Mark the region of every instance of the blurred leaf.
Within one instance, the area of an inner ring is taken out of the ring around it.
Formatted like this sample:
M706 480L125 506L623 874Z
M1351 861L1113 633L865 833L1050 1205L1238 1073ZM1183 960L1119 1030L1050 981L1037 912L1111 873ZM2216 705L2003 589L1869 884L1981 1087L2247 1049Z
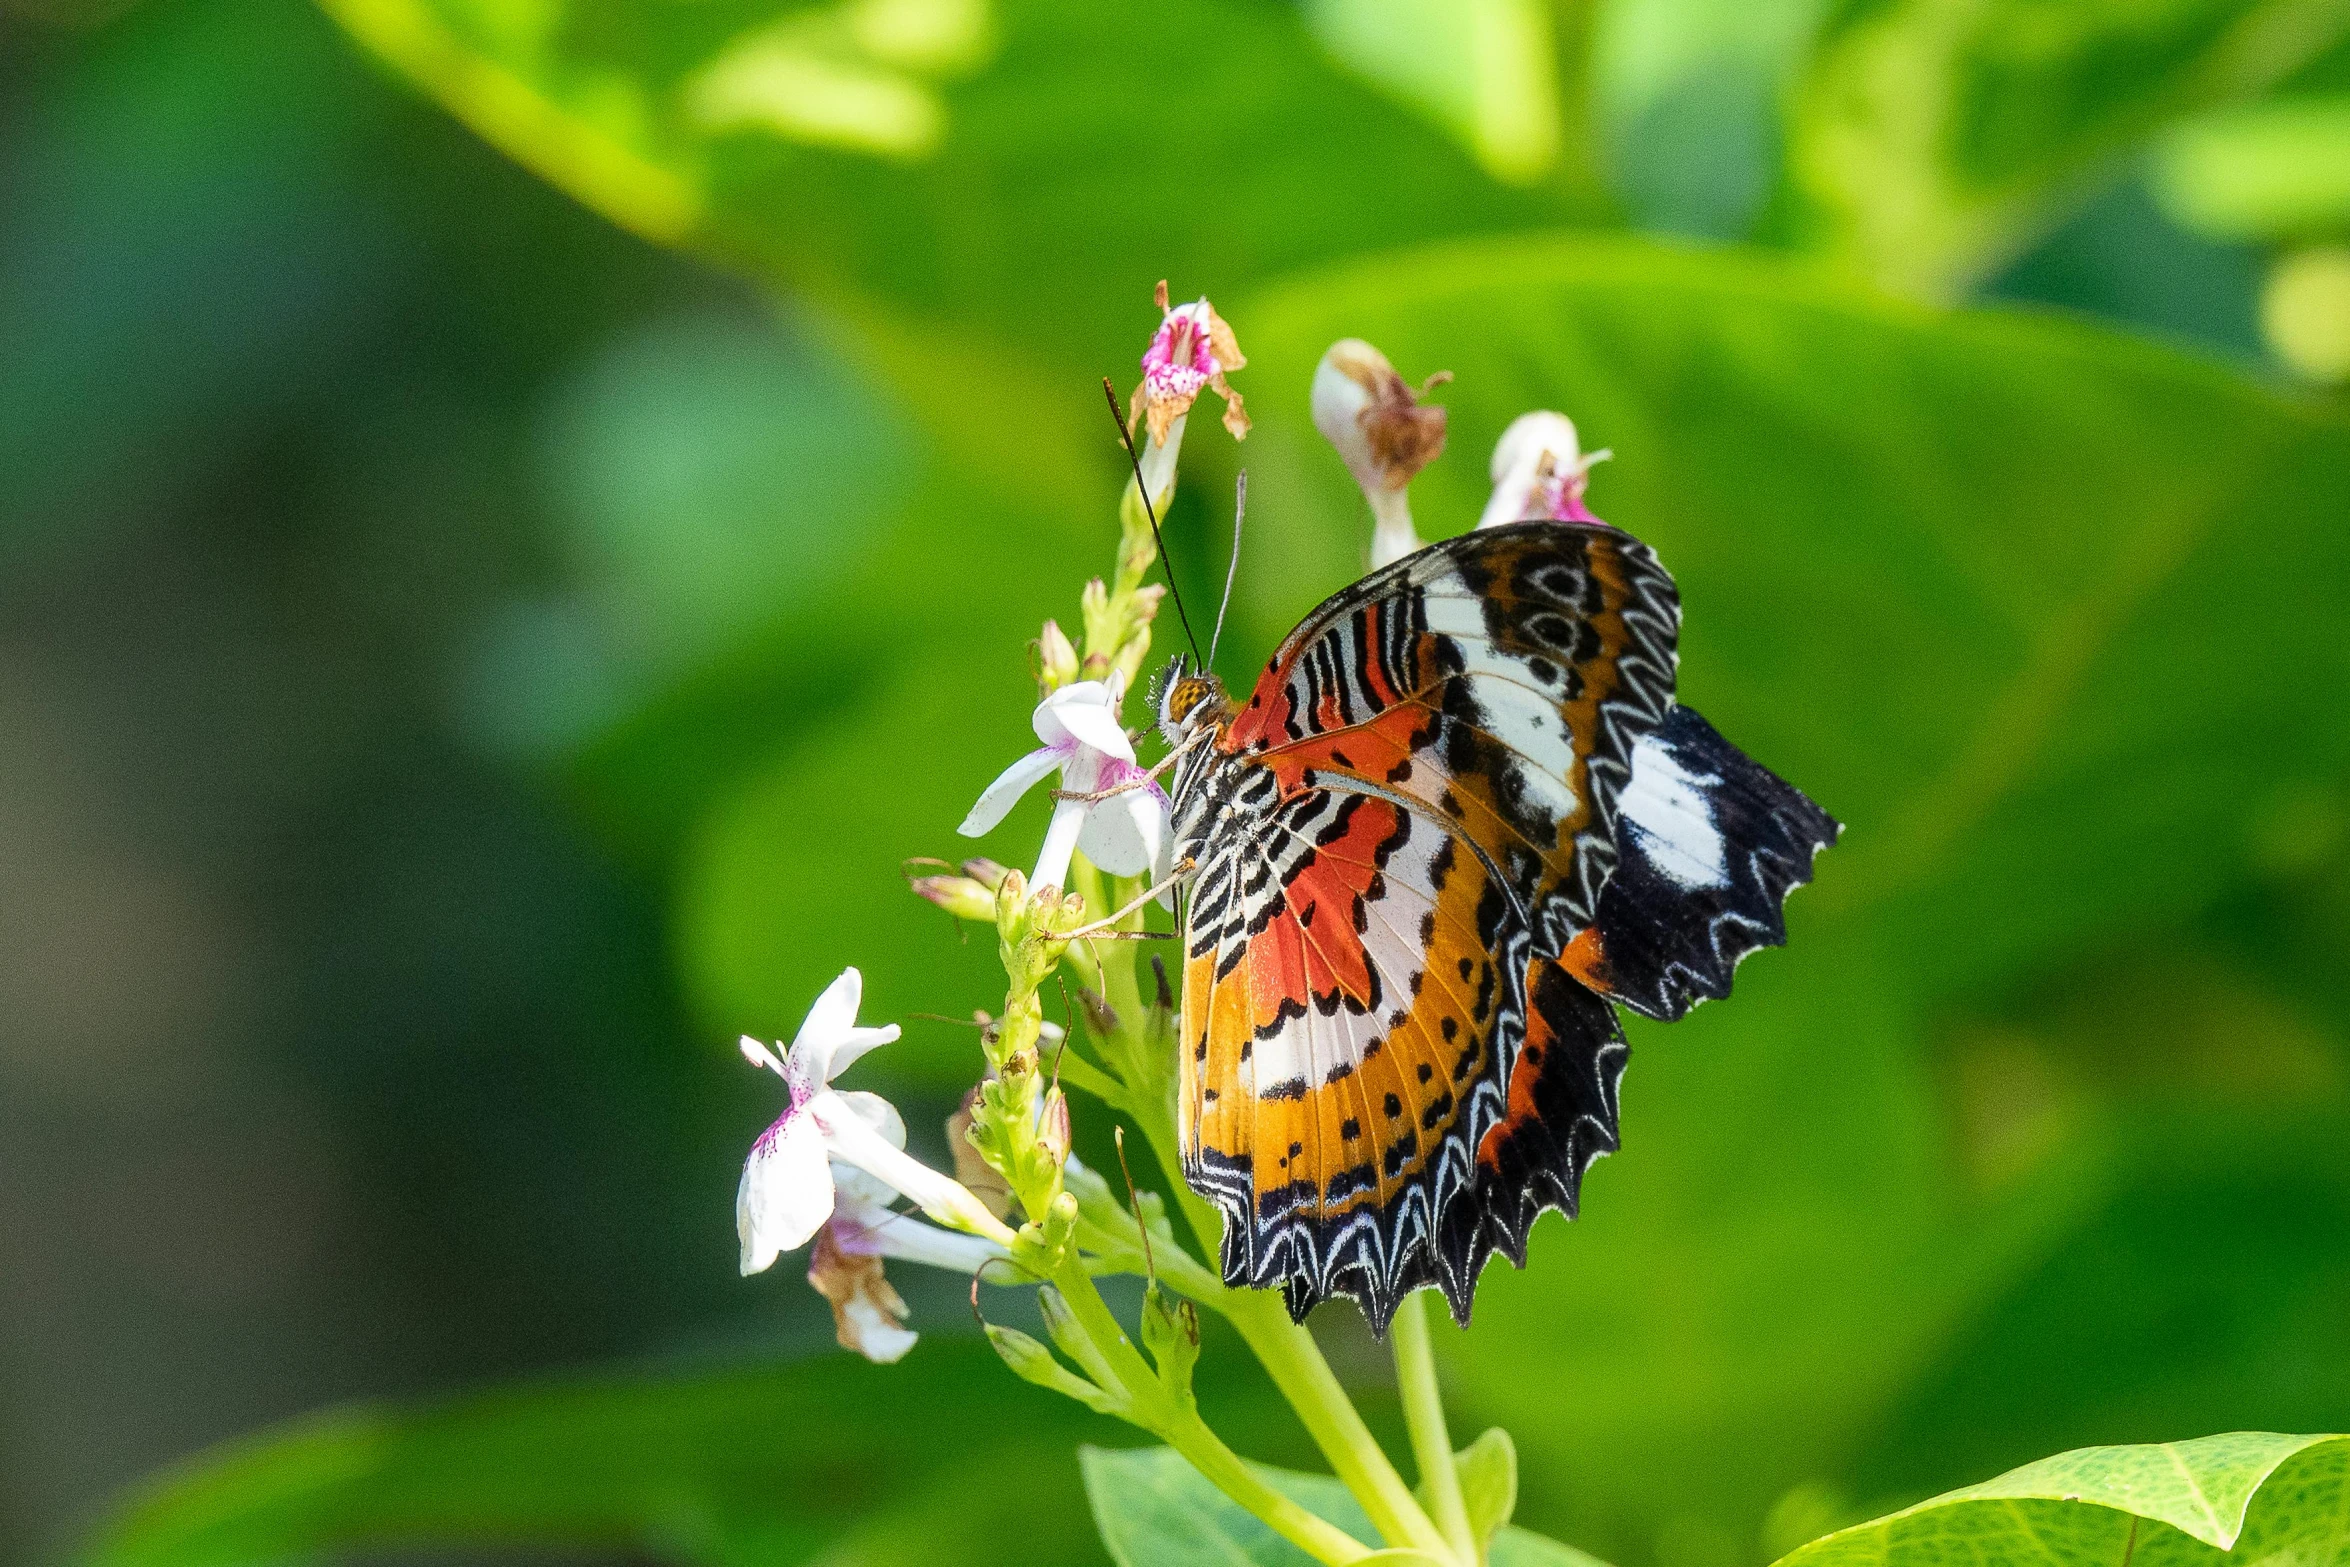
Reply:
M1824 0L1620 0L1597 9L1592 54L1592 98L1606 148L1611 182L1641 228L1728 239L1752 229L1780 176L1781 106L1819 20Z
M367 1407L325 1414L201 1458L153 1486L111 1525L91 1555L94 1567L226 1567L367 1546L517 1542L628 1550L716 1563L775 1564L803 1561L839 1541L863 1564L935 1562L936 1531L950 1523L968 1538L1018 1530L1023 1562L1092 1560L1067 1452L1088 1418L1070 1404L1012 1381L983 1344L926 1344L902 1367L874 1367L848 1356L688 1375L625 1375L467 1396L417 1406ZM939 1411L984 1406L990 1413L985 1458L968 1447L974 1427ZM1007 1471L1024 1477L1017 1492L1000 1486Z
M1088 1446L1079 1451L1086 1488L1104 1544L1120 1567L1308 1567L1313 1559L1226 1497L1174 1450L1163 1448L1109 1450ZM1286 1495L1371 1545L1377 1543L1376 1532L1342 1483L1333 1478L1257 1466L1262 1477ZM1520 1529L1504 1527L1490 1552L1493 1567L1603 1567L1587 1554Z
M1844 1494L1905 1499L1941 1488L1956 1474L1992 1470L2046 1445L2137 1439L2244 1418L2287 1431L2335 1421L2350 1403L2350 1357L2343 1353L2350 1320L2350 1176L2338 1154L2350 1132L2344 1119L2204 1100L2163 1110L2140 1100L2106 1110L2130 1139L2129 1165L2093 1216L1950 1339L1886 1418L1871 1424L1860 1454L1838 1478Z
M590 205L651 238L730 256L798 289L878 300L917 319L979 325L1003 351L1050 358L1073 351L1080 370L1130 363L1141 351L1135 311L1153 278L1171 276L1179 290L1228 290L1240 280L1379 243L1571 217L1563 197L1501 187L1444 134L1333 69L1293 11L1235 0L1179 0L1141 10L1064 0L863 0L775 12L750 0L622 13L552 4L521 11L485 0L324 0L338 21L488 139ZM1523 151L1534 132L1513 121L1503 143Z
M2333 694L2350 684L2350 650L2332 630L2350 581L2350 541L2334 517L2350 476L2350 426L2191 360L2064 322L1992 312L1933 317L1743 258L1562 240L1454 246L1323 272L1233 309L1261 385L1300 385L1322 347L1341 333L1373 338L1410 378L1450 368L1451 451L1413 486L1424 533L1450 533L1477 515L1487 487L1484 455L1512 416L1558 404L1616 458L1595 473L1593 506L1656 544L1684 592L1682 693L1734 738L1838 812L1850 830L1791 908L1793 943L1743 969L1737 997L1669 1030L1635 1023L1624 1154L1593 1171L1581 1222L1543 1225L1526 1275L1494 1274L1452 1362L1470 1409L1518 1438L1528 1521L1561 1517L1623 1549L1686 1509L1745 1535L1786 1487L1835 1468L1841 1453L1962 1323L2106 1199L2113 1152L2097 1121L2040 1145L1987 1189L1952 1146L1930 1044L1942 1014L2028 970L2159 935L2260 872L2238 816L2285 777L2341 777L2350 753ZM1293 402L1260 393L1250 447L1253 528L1233 665L1361 568L1363 503ZM1716 1456L1698 1475L1685 1462L1694 1442Z
M1303 14L1332 56L1458 135L1492 177L1514 184L1534 184L1558 164L1564 136L1550 6L1541 0L1429 0L1308 0Z
M2289 253L2278 261L2263 292L2261 314L2264 336L2277 358L2299 375L2316 382L2332 384L2350 380L2350 247L2315 246Z
M2187 122L2166 138L2154 170L2154 186L2167 211L2181 224L2218 238L2275 240L2350 227L2350 96L2287 99L2245 106Z
M2061 7L2013 0L1845 0L1828 26L1790 115L1790 167L1793 184L1814 204L1824 245L1888 288L1926 298L1952 298L2012 254L2118 157L2179 116L2247 100L2286 77L2350 29L2350 5L2340 0L2095 0Z
M499 749L541 756L572 753L665 691L784 626L806 643L843 638L842 591L868 582L930 459L920 435L901 410L806 323L738 311L672 317L613 342L557 389L543 420L541 475L571 587L559 598L515 603L481 638L464 696L476 730Z
M2034 1567L2090 1561L2128 1561L2151 1567L2222 1560L2287 1563L2337 1561L2350 1551L2350 1438L2238 1433L2152 1447L2105 1447L2065 1453L1815 1542L1784 1558L1785 1567L1829 1567L1846 1562L1874 1567L1922 1567L1961 1559L1994 1567Z
M910 892L899 868L908 856L998 853L1026 865L1050 804L1034 799L985 842L962 839L953 830L990 777L1032 743L1023 720L1034 689L977 692L966 662L937 659L867 691L849 710L782 755L704 819L685 846L677 897L680 955L688 988L712 1019L742 1018L740 1028L788 1038L826 975L853 961L867 968L869 1017L901 1020L918 1011L968 1019L974 1007L999 1008L1004 983L992 927L967 926ZM916 1081L961 1092L983 1067L972 1029L912 1020L904 1041L872 1060L894 1083ZM1018 645L1008 637L1004 664L1011 667Z

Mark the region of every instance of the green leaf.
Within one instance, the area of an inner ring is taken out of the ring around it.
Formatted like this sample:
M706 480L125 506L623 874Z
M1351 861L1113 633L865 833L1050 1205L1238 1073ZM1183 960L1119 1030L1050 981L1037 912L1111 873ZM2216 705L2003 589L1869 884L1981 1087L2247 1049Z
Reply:
M1486 1431L1456 1456L1464 1502L1474 1537L1486 1541L1514 1515L1518 1493L1518 1472L1515 1446L1508 1433L1497 1426Z
M1455 246L1326 271L1234 308L1264 385L1298 384L1333 337L1370 337L1410 380L1447 368L1452 446L1411 492L1424 534L1457 532L1482 506L1491 444L1520 411L1562 405L1613 460L1594 471L1592 505L1655 544L1683 587L1682 693L1736 741L1805 787L1850 825L1791 908L1792 944L1746 964L1736 996L1670 1028L1634 1024L1622 1153L1592 1171L1581 1220L1539 1227L1527 1272L1488 1275L1470 1334L1445 1341L1465 1418L1507 1425L1524 1458L1522 1520L1568 1517L1627 1552L1685 1510L1753 1524L1787 1487L1834 1471L1961 1326L2094 1213L2121 1176L2094 1079L2085 1111L1993 1161L1953 1138L1938 1040L1985 995L2120 951L2164 953L2167 934L2267 872L2248 826L2288 787L2350 773L2335 693L2350 685L2350 649L2334 632L2350 569L2338 498L2350 489L2350 425L2190 359L2072 323L2008 312L1930 315L1750 260L1620 243L1530 241ZM1242 672L1314 601L1358 572L1368 528L1360 495L1290 402L1263 395L1248 452L1253 526L1228 661ZM2228 1030L2178 1041L2226 1075ZM1697 1475L1685 1459L1696 1440L1714 1457Z
M2185 226L2222 239L2272 240L2318 234L2350 225L2350 95L2288 99L2246 106L2190 121L2167 138L2154 169L2154 187L2166 210Z
M94 1567L226 1567L387 1544L484 1544L516 1541L637 1551L709 1562L789 1563L850 1539L858 1561L917 1563L946 1522L976 1534L1017 1523L1032 1550L1019 1559L1084 1560L1083 1540L1052 1520L1080 1512L1066 1456L1087 1418L1061 1398L1021 1387L980 1344L924 1344L901 1366L875 1367L846 1356L685 1375L612 1375L401 1406L362 1407L321 1415L203 1457L150 1485L108 1528L91 1555ZM967 1448L973 1427L940 1411L984 1406L990 1413L985 1458ZM1025 1477L1016 1497L998 1483L1006 1471Z
M1119 1567L1310 1567L1312 1559L1221 1493L1176 1452L1165 1448L1110 1450L1087 1446L1080 1451L1081 1467L1102 1541ZM1256 1466L1262 1477L1280 1491L1369 1544L1377 1543L1376 1532L1344 1486L1334 1478ZM1494 1567L1603 1567L1586 1554L1520 1529L1503 1528L1490 1555ZM1378 1553L1375 1559L1403 1561L1419 1559L1409 1551Z
M1236 0L1176 0L1142 9L1057 0L846 0L774 10L751 0L619 11L558 1L521 10L490 0L324 0L350 32L490 141L581 200L654 240L714 252L801 290L879 302L911 318L981 327L999 355L1077 352L1073 370L1138 358L1152 279L1171 276L1178 291L1228 290L1241 280L1379 243L1572 217L1564 197L1499 185L1452 139L1331 63L1292 10ZM1492 133L1506 156L1523 159L1535 133L1517 122ZM1034 263L1052 256L1049 285Z
M2115 160L2176 118L2249 99L2287 76L2350 28L2350 7L2341 0L2099 0L2053 7L2021 0L1849 0L1828 24L1789 117L1792 182L1814 204L1826 245L1888 287L1927 298L1951 298L2016 251Z
M1550 7L1540 0L1308 0L1305 19L1335 58L1453 132L1494 178L1513 184L1533 184L1548 175L1559 161L1564 136Z
M1784 1567L1909 1567L1963 1560L1991 1567L2018 1567L2126 1560L2149 1567L2218 1560L2283 1564L2339 1561L2350 1551L2350 1437L2239 1433L2157 1446L2091 1448L2062 1454L1811 1543L1783 1558Z

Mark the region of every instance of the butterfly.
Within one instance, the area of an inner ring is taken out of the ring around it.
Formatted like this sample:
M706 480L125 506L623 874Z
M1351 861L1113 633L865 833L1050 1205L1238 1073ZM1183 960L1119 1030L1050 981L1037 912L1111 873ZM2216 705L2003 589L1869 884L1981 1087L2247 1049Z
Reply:
M1420 549L1328 599L1283 641L1242 703L1211 674L1177 658L1152 692L1162 734L1177 753L1170 792L1175 863L1191 866L1183 922L1178 1112L1184 1177L1223 1213L1222 1272L1230 1285L1281 1289L1295 1318L1330 1296L1353 1297L1381 1334L1407 1292L1434 1284L1466 1325L1477 1275L1496 1251L1522 1267L1530 1227L1545 1208L1576 1215L1584 1170L1618 1146L1618 1091L1628 1052L1615 1007L1668 1021L1727 991L1740 958L1786 939L1781 905L1841 825L1675 700L1680 607L1675 582L1645 543L1608 525L1532 521L1482 529Z

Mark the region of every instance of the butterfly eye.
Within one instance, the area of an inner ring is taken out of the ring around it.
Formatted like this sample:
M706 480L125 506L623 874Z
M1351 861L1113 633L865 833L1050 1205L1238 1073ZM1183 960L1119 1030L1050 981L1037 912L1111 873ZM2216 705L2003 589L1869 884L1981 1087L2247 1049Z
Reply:
M1184 672L1184 660L1180 654L1160 668L1153 678L1146 694L1146 699L1151 710L1171 719L1168 701Z

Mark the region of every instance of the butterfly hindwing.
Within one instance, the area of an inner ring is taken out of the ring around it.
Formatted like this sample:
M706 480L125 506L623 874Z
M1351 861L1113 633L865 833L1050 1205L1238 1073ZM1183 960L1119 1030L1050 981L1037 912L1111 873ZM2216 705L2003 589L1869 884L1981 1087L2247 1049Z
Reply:
M1671 708L1678 604L1669 578L1639 542L1610 529L1537 524L1483 531L1428 548L1330 600L1284 643L1214 749L1187 761L1176 782L1178 853L1197 863L1187 920L1181 1107L1187 1177L1226 1211L1224 1273L1234 1283L1283 1286L1295 1313L1336 1292L1357 1298L1380 1329L1408 1289L1435 1282L1464 1321L1478 1268L1495 1248L1522 1259L1525 1232L1543 1206L1573 1207L1581 1170L1615 1143L1614 1092L1624 1053L1611 1011L1552 961L1594 914L1614 861L1617 805L1637 743Z
M1727 996L1737 963L1754 951L1786 942L1783 903L1793 888L1809 881L1815 854L1836 841L1841 825L1806 796L1730 743L1693 709L1680 705L1635 747L1630 784L1620 797L1619 864L1603 892L1595 921L1570 944L1563 961L1587 985L1648 1017L1674 1021L1701 1001Z

